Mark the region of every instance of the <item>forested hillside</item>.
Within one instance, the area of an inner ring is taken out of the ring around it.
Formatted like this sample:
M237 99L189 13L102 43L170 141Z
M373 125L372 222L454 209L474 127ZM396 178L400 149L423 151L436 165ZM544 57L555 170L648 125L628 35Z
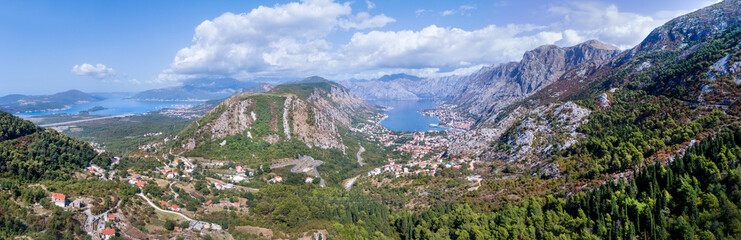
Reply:
M98 155L88 143L68 137L53 130L46 130L38 127L29 122L5 112L0 112L0 177L7 178L14 178L26 181L35 181L41 179L68 179L73 171L87 166L90 161L103 166L108 165L111 160L102 155Z

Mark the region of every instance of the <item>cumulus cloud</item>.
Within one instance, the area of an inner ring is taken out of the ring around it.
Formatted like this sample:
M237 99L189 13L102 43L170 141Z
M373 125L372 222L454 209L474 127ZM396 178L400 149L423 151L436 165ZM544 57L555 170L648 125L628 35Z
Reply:
M520 60L525 51L547 44L568 46L591 39L596 39L625 48L635 45L653 29L667 20L685 12L662 12L649 16L619 11L616 6L596 3L574 3L548 8L547 12L560 20L548 26L528 24L490 25L477 29L464 29L432 25L416 30L401 30L397 31L375 30L356 31L383 27L396 20L382 14L372 15L367 12L353 13L349 3L340 3L329 0L307 0L268 7L261 6L246 13L225 13L213 19L204 21L196 27L192 45L182 48L175 57L169 68L161 72L157 80L163 82L199 77L232 77L240 79L263 78L293 78L314 75L320 75L336 79L377 77L384 74L401 72L423 76L439 76L443 74L455 74L462 75L476 71L482 66ZM355 31L347 42L330 42L327 36L336 31ZM449 14L462 14L477 7L470 5L464 5L452 10ZM420 9L415 12L418 16L431 10Z
M618 7L612 4L608 5L594 2L573 2L562 6L555 6L548 9L549 13L561 17L562 20L554 24L554 28L561 29L566 37L558 45L572 45L590 39L598 39L604 42L612 43L623 49L631 47L638 43L644 38L655 28L661 25L672 18L688 12L686 11L662 11L649 16L626 12L619 11Z
M453 69L463 67L467 67L473 63L495 63L520 59L524 51L545 44L549 44L562 39L562 33L542 31L532 34L526 34L545 27L533 25L517 25L513 24L502 27L491 25L481 29L470 31L457 28L448 28L431 25L419 31L374 31L367 33L355 33L348 44L342 47L341 51L347 66L357 69L390 68L394 67L411 68L417 68L432 67L444 69Z
M363 29L383 26L395 20L382 14L373 16L366 12L352 15L352 10L349 3L338 3L328 0L304 0L306 1L280 4L270 7L261 6L243 14L225 13L212 20L206 20L196 27L192 45L178 51L169 69L165 70L158 76L157 81L175 81L188 78L207 76L218 77L239 75L256 76L281 76L285 74L294 74L316 68L323 64L333 61L331 56L331 44L323 38L336 29Z
M116 76L116 72L115 70L100 63L94 65L86 63L81 64L73 66L71 72L77 75L82 76L86 76L95 78L100 80Z

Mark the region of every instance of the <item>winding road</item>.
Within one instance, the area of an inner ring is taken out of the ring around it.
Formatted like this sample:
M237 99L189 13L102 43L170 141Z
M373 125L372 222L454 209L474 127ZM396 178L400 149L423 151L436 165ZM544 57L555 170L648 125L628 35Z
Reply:
M141 197L147 201L152 207L159 211L169 213L175 214L180 216L189 221L194 221L196 220L192 219L181 213L167 210L162 209L152 202L146 196L141 193L136 194Z
M316 177L320 178L320 186L325 187L326 185L323 179L316 168L323 163L323 161L314 159L310 156L303 156L295 161L271 167L271 169L281 168L286 166L295 165L290 171L293 173L297 173L304 172L308 168L312 168L314 172Z
M364 165L362 161L363 160L361 156L361 152L362 154L365 150L363 146L361 145L359 150L357 154L358 163L361 167L362 166Z

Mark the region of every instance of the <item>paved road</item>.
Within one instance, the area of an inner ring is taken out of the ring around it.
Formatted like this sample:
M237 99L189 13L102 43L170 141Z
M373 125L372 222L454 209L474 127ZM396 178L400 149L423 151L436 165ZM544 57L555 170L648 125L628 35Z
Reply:
M316 177L320 178L320 186L325 187L326 185L323 179L320 175L316 168L324 162L320 160L315 160L310 156L303 156L295 161L279 165L273 166L270 168L273 169L280 168L292 165L295 165L290 171L294 173L298 173L303 172L308 168L312 168L314 172Z
M362 166L364 165L362 161L363 160L361 156L361 152L362 153L366 150L361 146L363 145L361 145L359 150L357 154L357 157L359 165Z
M68 125L85 122L92 121L108 119L117 118L121 118L128 117L136 115L137 114L121 114L119 115L115 115L96 118L86 119L71 121L55 123L45 124L39 126L45 128L59 126Z

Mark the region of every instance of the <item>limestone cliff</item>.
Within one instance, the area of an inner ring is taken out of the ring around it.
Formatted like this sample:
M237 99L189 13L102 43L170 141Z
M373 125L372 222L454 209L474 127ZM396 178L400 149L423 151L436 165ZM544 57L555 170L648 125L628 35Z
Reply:
M299 140L310 147L318 147L324 149L336 149L344 151L346 147L340 133L342 128L346 128L378 112L376 106L365 102L347 89L335 83L327 81L318 81L314 78L312 82L303 82L280 85L265 93L244 93L233 96L224 101L203 117L192 124L181 133L176 146L185 151L189 151L209 141L217 141L228 136L242 134L256 141L264 141L272 144L282 141Z

